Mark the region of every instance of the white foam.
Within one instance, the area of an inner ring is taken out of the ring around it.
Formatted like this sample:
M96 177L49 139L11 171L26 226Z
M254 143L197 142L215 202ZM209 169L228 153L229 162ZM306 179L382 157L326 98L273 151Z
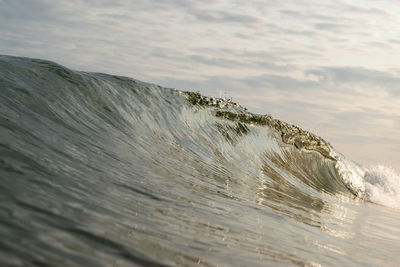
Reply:
M347 187L349 189L357 196L361 198L364 196L365 192L365 181L364 183L365 172L364 168L363 168L354 162L347 160L342 154L338 153L331 148L330 156L336 159L337 161L335 166L342 180Z
M365 176L365 194L366 200L379 204L387 206L394 208L400 208L400 176L393 168L381 165L373 166L368 168Z

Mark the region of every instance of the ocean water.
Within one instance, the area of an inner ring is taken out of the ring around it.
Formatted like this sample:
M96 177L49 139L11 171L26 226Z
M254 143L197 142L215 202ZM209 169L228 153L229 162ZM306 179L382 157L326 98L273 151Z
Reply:
M322 138L270 117L251 114L239 105L225 99L213 98L162 87L128 78L104 74L73 71L50 61L4 56L0 56L0 266L7 266L327 266L400 266L400 176L388 166L361 166L342 155Z

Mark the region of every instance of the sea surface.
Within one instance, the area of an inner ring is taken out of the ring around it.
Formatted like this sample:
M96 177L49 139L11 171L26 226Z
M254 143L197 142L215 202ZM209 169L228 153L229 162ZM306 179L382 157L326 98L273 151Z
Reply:
M301 266L400 266L400 177L394 170L386 166L362 166L343 156L322 138L271 117L251 114L244 108L228 99L205 97L198 94L166 88L129 78L97 73L74 71L49 61L0 55L0 266Z

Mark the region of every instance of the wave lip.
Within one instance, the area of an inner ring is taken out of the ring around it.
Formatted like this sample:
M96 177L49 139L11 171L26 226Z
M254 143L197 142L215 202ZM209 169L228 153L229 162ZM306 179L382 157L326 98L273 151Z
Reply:
M304 130L299 127L274 118L270 115L259 115L250 113L244 108L238 104L230 100L205 97L196 92L186 92L188 99L188 101L195 105L216 107L214 114L215 116L233 121L245 123L253 125L264 126L277 130L280 134L283 142L294 146L298 149L305 149L305 150L318 152L326 158L334 160L330 154L330 145L322 138L314 134ZM226 109L227 107L231 107L231 109Z

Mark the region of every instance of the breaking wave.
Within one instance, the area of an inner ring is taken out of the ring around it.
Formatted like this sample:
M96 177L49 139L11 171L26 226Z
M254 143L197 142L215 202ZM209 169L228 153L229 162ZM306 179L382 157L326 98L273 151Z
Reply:
M395 208L400 208L400 179L393 169L381 166L366 168L347 159L320 137L267 115L255 115L230 100L203 96L194 92L184 92L118 76L72 71L50 61L0 56L0 107L0 189L1 207L0 226L0 261L17 266L27 261L38 265L48 262L70 265L126 264L207 265L229 264L250 265L265 262L288 262L302 265L313 264L314 249L323 247L327 257L340 251L341 242L333 250L314 243L302 248L303 239L298 240L293 235L299 232L303 238L308 235L304 225L338 236L346 232L338 230L336 219L347 220L340 205L356 205L368 201ZM332 265L349 263L340 256Z

